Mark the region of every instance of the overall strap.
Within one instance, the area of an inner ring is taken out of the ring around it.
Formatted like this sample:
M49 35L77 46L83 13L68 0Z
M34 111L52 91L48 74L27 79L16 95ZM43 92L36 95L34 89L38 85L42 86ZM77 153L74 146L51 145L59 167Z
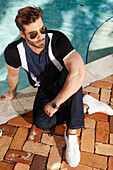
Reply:
M56 59L52 52L52 39L53 33L48 33L48 35L50 39L49 45L48 48L49 57L50 59L60 72L61 70L62 72L63 67L60 62Z
M28 67L26 57L24 45L23 44L23 40L21 43L17 45L17 46L19 53L21 61L22 67L27 71L28 71Z
M23 40L21 43L17 45L17 46L19 53L22 66L27 72L29 72L32 79L33 81L34 79L35 85L34 83L35 88L36 86L40 86L40 81L37 81L37 78L33 75L35 74L33 74L29 71L27 62L26 57L25 49L23 44Z

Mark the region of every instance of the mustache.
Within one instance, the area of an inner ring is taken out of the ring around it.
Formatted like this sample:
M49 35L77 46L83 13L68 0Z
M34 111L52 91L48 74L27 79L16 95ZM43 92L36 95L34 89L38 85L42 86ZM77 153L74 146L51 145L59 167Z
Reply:
M42 39L41 39L35 42L37 43L46 39L44 38Z

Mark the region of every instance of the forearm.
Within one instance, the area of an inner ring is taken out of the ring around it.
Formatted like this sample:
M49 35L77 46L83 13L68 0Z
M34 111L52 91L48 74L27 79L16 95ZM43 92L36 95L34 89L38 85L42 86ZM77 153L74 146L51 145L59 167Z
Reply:
M68 72L68 74L65 81L64 85L62 89L54 99L53 99L56 104L58 107L63 103L75 93L79 90L83 83L86 77L86 72L84 64L82 59L80 55L75 51L73 52L63 60L66 68ZM45 113L51 117L58 109L54 108L52 108L51 103L50 101L47 105L45 105L44 109Z
M17 86L18 82L18 75L15 76L11 76L9 73L8 75L8 83L10 91L10 96L15 97L16 95Z
M75 75L73 75L69 73L67 77L63 87L62 89L55 98L54 101L56 102L57 106L59 106L63 103L70 97L79 90L79 89L82 85L85 79L85 75L83 76L79 75L81 74Z

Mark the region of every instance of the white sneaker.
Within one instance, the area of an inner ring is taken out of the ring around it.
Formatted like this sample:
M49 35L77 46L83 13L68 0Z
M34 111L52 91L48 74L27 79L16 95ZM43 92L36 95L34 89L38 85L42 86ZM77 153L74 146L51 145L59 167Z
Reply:
M2 135L2 130L0 128L0 138Z
M66 131L65 129L64 136L66 144L66 160L68 164L72 167L77 167L79 165L80 161L80 152L77 140L77 135L68 135L68 136L67 138Z

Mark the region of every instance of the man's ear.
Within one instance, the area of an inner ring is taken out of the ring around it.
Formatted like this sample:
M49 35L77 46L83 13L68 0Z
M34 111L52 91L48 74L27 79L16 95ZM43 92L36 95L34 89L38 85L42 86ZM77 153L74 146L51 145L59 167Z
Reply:
M25 38L25 36L23 32L24 31L20 31L21 36L24 38Z

